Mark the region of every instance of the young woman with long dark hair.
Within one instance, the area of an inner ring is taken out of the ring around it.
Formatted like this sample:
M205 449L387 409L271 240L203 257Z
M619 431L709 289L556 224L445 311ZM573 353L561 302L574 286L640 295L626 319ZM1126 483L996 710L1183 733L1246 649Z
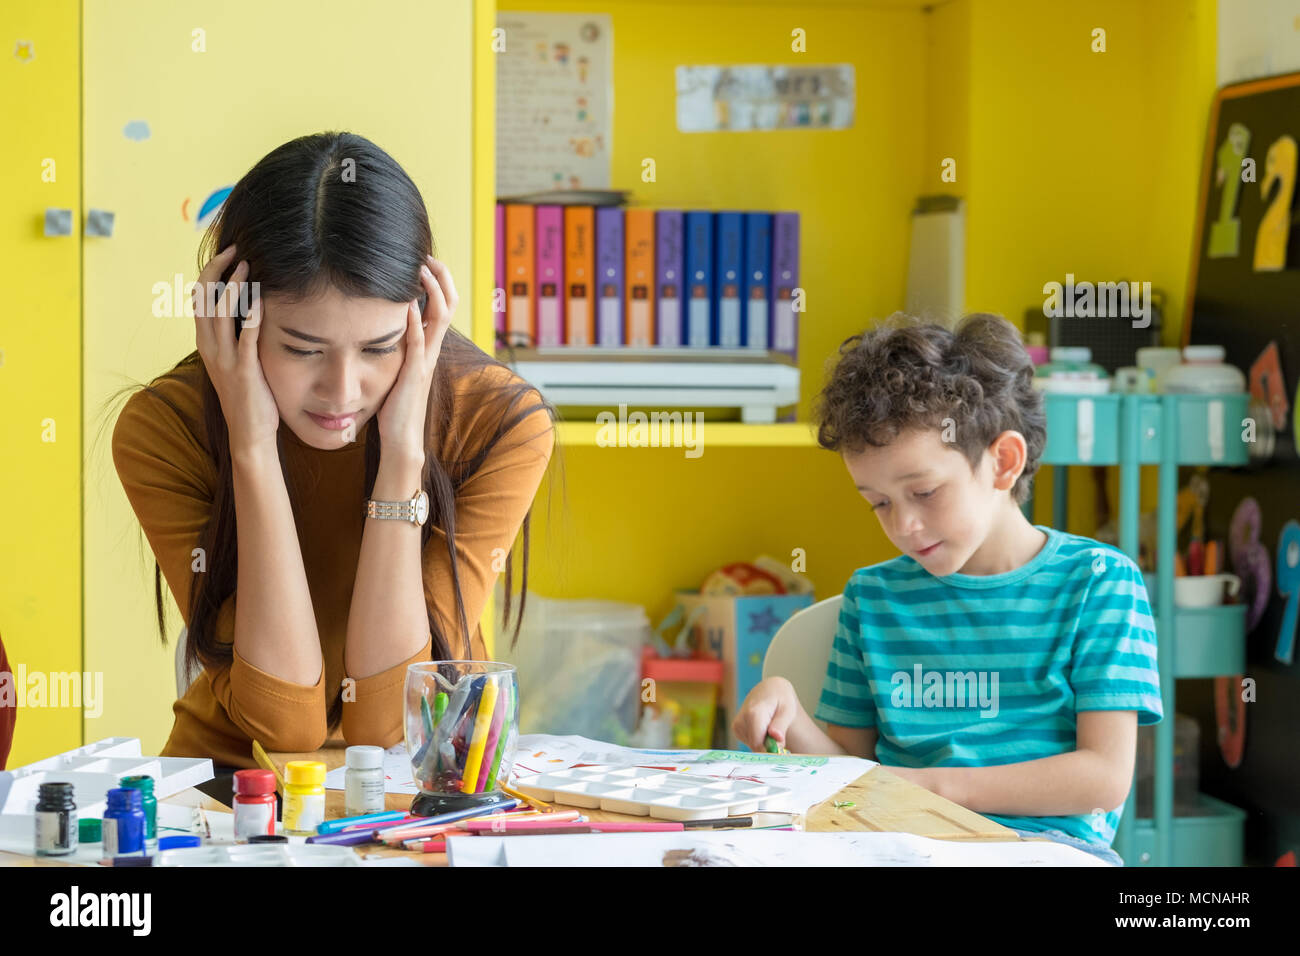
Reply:
M530 507L553 450L553 411L538 392L449 326L458 298L449 270L436 260L426 207L415 184L389 155L361 135L323 133L292 140L268 154L236 184L200 245L195 307L196 350L129 398L117 422L111 443L117 472L155 556L156 605L160 635L166 643L161 578L165 576L187 627L185 660L193 682L174 706L175 722L163 755L210 756L220 768L252 767L251 739L271 750L310 751L333 739L389 747L403 738L403 683L407 665L421 660L487 656L478 623L499 570L506 571L502 623L509 630L512 545L522 525L524 551L515 638L524 608Z

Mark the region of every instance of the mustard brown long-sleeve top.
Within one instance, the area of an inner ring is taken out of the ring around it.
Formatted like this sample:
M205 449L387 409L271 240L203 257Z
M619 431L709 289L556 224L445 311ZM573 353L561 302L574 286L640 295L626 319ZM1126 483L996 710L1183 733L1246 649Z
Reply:
M344 652L348 617L364 527L364 455L366 430L378 424L372 416L354 442L332 451L309 447L282 423L286 468L303 495L295 522L321 644L324 670L314 686L298 685L258 669L234 651L232 663L204 669L173 707L175 721L162 755L210 757L218 766L255 767L250 740L257 739L267 750L310 751L340 739L327 736L326 707L345 679ZM216 475L203 424L198 365L172 370L152 384L187 414L182 418L148 392L133 393L121 412L111 440L114 463L127 496L188 627L193 554L211 511ZM545 471L553 448L553 431L546 412L537 410L508 431L457 496L455 504L458 567L474 659L487 657L479 622L495 580L493 550L510 549ZM432 658L431 640L418 653L383 672L355 680L353 701L344 701L340 741L392 747L404 737L403 690L407 665ZM436 526L422 554L425 597L440 622L459 622L444 531ZM452 431L474 449L476 435L486 442L497 422L488 419L481 404L456 402L459 417ZM217 640L234 645L235 592L222 604L216 619ZM462 393L467 379L506 384L522 381L506 368L491 365L478 380L475 372L455 384ZM458 623L445 631L456 655Z

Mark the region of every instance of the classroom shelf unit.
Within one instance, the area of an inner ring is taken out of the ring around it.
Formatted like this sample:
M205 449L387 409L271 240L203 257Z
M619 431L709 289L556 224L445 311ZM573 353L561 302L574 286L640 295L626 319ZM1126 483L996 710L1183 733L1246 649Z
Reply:
M1140 465L1158 466L1157 555L1153 608L1158 642L1158 666L1164 717L1155 729L1154 798L1152 818L1136 817L1136 779L1131 787L1114 846L1127 865L1242 866L1245 810L1199 793L1195 815L1173 816L1173 770L1176 679L1234 675L1245 671L1245 605L1191 609L1175 608L1173 556L1177 545L1176 505L1179 466L1240 466L1248 463L1248 447L1240 433L1250 397L1245 393L1204 395L1045 395L1048 439L1042 462L1054 466L1054 526L1063 530L1067 522L1067 465L1118 465L1120 472L1119 548L1136 562L1139 554Z

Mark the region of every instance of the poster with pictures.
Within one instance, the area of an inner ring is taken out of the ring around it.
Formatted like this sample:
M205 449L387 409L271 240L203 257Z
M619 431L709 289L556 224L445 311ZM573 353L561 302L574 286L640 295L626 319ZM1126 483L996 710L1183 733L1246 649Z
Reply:
M680 132L753 131L784 129L846 129L852 127L855 101L855 71L851 64L798 67L754 65L728 66L678 66L676 72L677 102L677 125Z
M609 15L500 12L497 19L497 196L506 197L552 189L609 189L613 95L612 80L612 27Z

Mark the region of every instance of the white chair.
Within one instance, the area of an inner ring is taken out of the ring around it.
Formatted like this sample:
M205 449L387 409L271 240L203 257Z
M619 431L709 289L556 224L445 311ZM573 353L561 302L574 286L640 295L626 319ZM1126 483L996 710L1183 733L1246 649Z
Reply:
M816 603L795 613L778 630L769 644L763 664L763 679L779 674L790 681L804 710L812 716L820 699L843 598L842 593Z
M176 641L174 656L174 667L177 695L177 699L184 697L195 676L187 672L185 661L187 642L187 628L183 626Z

